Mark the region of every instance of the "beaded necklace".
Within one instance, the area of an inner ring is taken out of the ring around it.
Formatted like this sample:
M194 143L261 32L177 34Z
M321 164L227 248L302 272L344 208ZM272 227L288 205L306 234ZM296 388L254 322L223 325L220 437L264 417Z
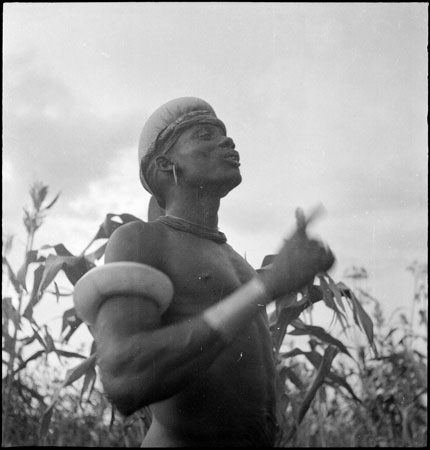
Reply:
M224 233L220 232L218 229L210 228L191 222L185 219L174 216L167 215L165 216L160 216L155 220L159 221L172 228L195 235L201 238L204 238L212 240L218 243L226 243L227 239Z

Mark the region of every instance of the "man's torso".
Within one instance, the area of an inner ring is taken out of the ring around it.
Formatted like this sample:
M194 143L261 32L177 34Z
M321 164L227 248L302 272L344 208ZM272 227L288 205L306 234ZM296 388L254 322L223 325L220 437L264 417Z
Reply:
M159 427L158 435L168 433L178 443L200 442L215 445L231 444L236 445L272 445L275 431L275 373L270 335L266 313L263 307L261 313L244 328L206 371L201 373L182 391L170 399L151 405L154 418L154 430ZM221 244L170 228L160 223L153 223L159 228L160 240L158 260L160 269L172 280L175 290L174 298L170 307L163 316L163 326L183 321L200 313L231 293L256 275L254 269L227 244ZM146 446L152 442L145 441Z

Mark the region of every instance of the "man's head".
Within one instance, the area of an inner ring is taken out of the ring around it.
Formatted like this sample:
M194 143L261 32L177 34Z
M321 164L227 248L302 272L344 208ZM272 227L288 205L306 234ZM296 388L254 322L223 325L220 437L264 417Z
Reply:
M226 195L229 191L240 183L241 179L239 169L238 154L234 149L234 142L226 136L226 129L224 123L218 119L212 107L206 102L200 99L192 97L185 97L173 100L161 106L149 117L142 131L139 144L140 179L145 189L155 196L160 206L165 207L164 191L166 186L179 181L181 185L197 186L217 189L220 196Z

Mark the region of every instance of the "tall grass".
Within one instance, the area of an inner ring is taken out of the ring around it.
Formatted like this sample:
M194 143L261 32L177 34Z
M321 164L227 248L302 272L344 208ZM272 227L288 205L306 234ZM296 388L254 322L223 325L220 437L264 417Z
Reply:
M291 440L280 439L279 446L296 447L425 447L427 442L427 314L428 294L426 265L415 263L409 268L414 278L414 289L408 307L395 313L387 320L380 302L361 288L359 283L355 283L356 294L371 313L375 327L375 344L378 351L377 355L372 355L366 347L352 339L350 349L353 358L341 354L332 370L354 388L354 396L345 386L332 384L329 380L321 387L303 421ZM291 398L287 408L288 428L294 427L294 419L297 415L296 411L307 387L311 382L313 373L308 364L298 360L289 362L288 368L295 371L300 383L287 380L284 388ZM309 339L310 349L320 346L320 342Z
M312 285L295 295L277 299L269 316L275 357L277 362L278 417L279 429L277 443L279 447L340 446L423 446L427 436L427 354L422 349L427 347L427 267L416 262L406 269L413 275L414 285L410 307L387 320L379 302L360 287L359 280L367 275L364 268L353 268L344 276L353 283L354 290L342 282L336 282L326 274L320 274ZM139 446L151 419L145 408L125 420L116 417L114 409L104 397L95 366L95 343L87 355L80 349L70 349L70 339L82 324L72 307L63 312L61 335L55 338L50 329L37 323L33 313L48 292L60 301L72 294L73 286L82 275L93 268L103 256L107 240L116 228L137 218L128 214L108 214L92 239L79 255L73 255L62 243L33 250L34 237L57 198L47 202L48 187L38 182L29 190L33 208L24 211L24 224L27 234L27 243L21 267L16 272L10 265L8 255L13 245L12 237L3 236L2 268L4 276L2 304L2 409L3 415L2 446L30 445ZM336 335L316 323L311 308L318 303L329 309L338 325ZM61 271L72 285L68 291L59 286L56 280ZM360 329L367 342L351 340L351 331L354 327ZM298 336L305 337L307 344L296 347L293 339ZM263 265L269 264L274 256L265 257ZM60 373L60 367L68 368L67 373Z

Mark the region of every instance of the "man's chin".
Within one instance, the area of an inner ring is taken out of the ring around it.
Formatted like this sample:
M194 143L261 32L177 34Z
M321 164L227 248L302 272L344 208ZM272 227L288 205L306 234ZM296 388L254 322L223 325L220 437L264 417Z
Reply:
M239 171L237 169L236 173L230 173L227 177L225 173L224 176L213 179L210 182L206 180L199 180L196 184L199 188L209 193L209 192L218 196L221 198L225 196L232 190L240 184L242 180L242 177Z
M222 194L220 196L221 198L226 196L229 192L238 186L242 181L242 177L239 171L237 175L233 178L232 176L223 186Z

